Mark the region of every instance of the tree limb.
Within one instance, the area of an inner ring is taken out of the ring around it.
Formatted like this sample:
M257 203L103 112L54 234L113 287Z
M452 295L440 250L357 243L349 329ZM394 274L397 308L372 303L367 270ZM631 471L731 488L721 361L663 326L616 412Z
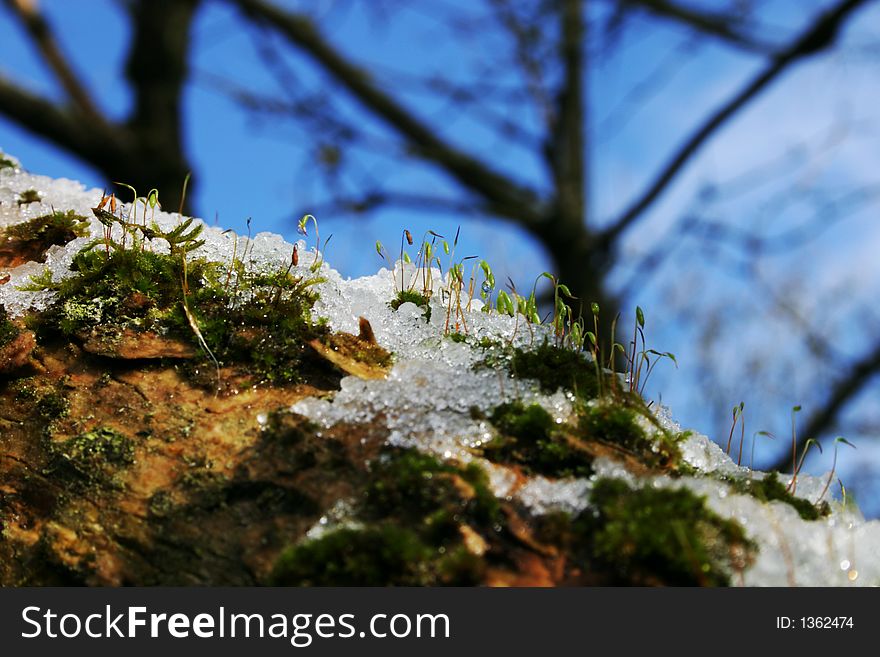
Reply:
M812 25L793 41L791 45L775 57L770 65L708 118L680 147L643 194L617 219L600 234L602 241L611 244L649 208L668 188L672 181L699 150L723 125L762 91L796 63L832 46L843 23L850 14L871 0L843 0L834 7L820 16Z
M133 110L127 121L128 126L137 143L137 161L129 163L124 172L132 178L128 182L136 187L146 188L157 187L169 198L169 207L178 207L180 186L191 169L187 161L182 134L182 95L188 72L188 57L191 43L190 28L201 0L132 0L126 6L130 14L132 33L125 70L134 97Z
M838 381L832 388L831 392L823 406L812 414L805 428L799 432L798 443L797 447L799 451L803 449L807 440L811 438L816 439L836 424L838 415L853 398L857 396L872 379L880 373L880 342L878 342L871 351L853 365L846 376ZM767 469L782 471L792 468L788 452L781 457Z
M122 157L129 139L126 130L89 121L80 113L71 108L55 105L50 101L20 88L0 76L0 113L17 123L29 131L53 142L77 156L99 168L112 159Z
M705 12L667 0L622 0L623 6L637 6L661 18L677 22L701 33L720 39L737 47L753 52L768 54L773 53L773 47L739 31L734 27L738 21L735 16L712 12Z
M560 32L559 57L563 67L563 81L557 99L547 147L548 157L557 193L560 219L569 224L583 226L585 219L585 156L586 150L584 139L585 110L583 101L585 69L583 59L584 22L582 0L564 0L559 9Z
M354 214L366 214L384 207L392 207L410 210L440 210L461 215L486 215L491 213L478 204L466 199L459 200L435 196L377 189L368 191L362 195L354 196L343 196L315 205L311 205L306 209L313 214L324 214L331 215L343 212Z
M53 34L50 26L43 15L39 12L36 2L24 0L4 0L7 7L21 22L26 31L37 47L42 57L70 99L80 111L92 120L105 122L105 118L93 103L91 95L74 71L68 60L62 53Z
M145 141L159 140L164 145L179 146L181 142L180 134L182 89L187 75L187 59L190 42L189 30L199 0L138 0L129 4L133 32L126 64L126 74L134 95L134 109L128 121L135 131L146 137Z
M415 154L438 165L463 186L485 199L497 214L511 219L527 227L533 227L545 219L538 195L532 190L521 185L468 154L441 139L434 130L418 119L395 99L378 87L364 70L353 64L321 35L310 20L304 16L287 12L263 0L232 0L254 23L271 26L294 45L305 52L354 96L359 101L403 138Z
M509 0L491 0L491 4L501 26L510 34L514 44L516 61L522 70L526 83L526 87L538 113L544 120L545 124L549 127L553 121L554 110L550 95L544 84L544 74L541 59L535 55L537 45L536 40L540 35L540 31L531 26L524 25L517 15Z

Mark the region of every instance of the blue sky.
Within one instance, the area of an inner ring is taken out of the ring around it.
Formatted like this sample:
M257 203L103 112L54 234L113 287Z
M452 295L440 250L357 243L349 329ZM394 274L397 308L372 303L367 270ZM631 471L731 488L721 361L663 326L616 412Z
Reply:
M802 315L838 345L843 356L854 357L880 326L864 302L879 293L877 205L866 203L799 249L765 257L746 274L741 250L681 239L665 249L667 262L650 280L633 279L636 265L665 239L668 228L692 214L731 226L778 235L827 209L822 200L880 180L877 108L880 102L876 65L880 12L876 6L857 15L838 50L797 67L719 133L692 163L647 219L628 234L612 283L627 292L627 303L646 308L652 345L677 352L681 370L658 370L653 386L683 424L717 435L720 410L701 403L701 360L709 353L717 370L736 372L749 357L762 359L766 380L726 380L729 407L746 400L750 430L766 429L785 434L789 408L816 395L815 370L798 349L785 349L791 321L761 299L755 281L766 279L779 294L797 299ZM204 82L208 74L232 78L266 94L284 93L263 68L253 40L223 3L209 2L198 18L193 35L193 83L184 98L187 150L200 179L194 202L199 215L241 232L250 216L256 228L294 237L296 219L321 197L320 175L303 135L284 121L254 119ZM592 214L600 221L618 213L646 183L685 134L763 65L763 59L711 42L692 43L686 31L642 18L624 34L613 55L597 61L590 81ZM392 21L378 21L355 2L280 2L323 9L338 47L367 63L377 78L393 83L403 75L442 73L465 80L504 46L487 31L453 40L415 4L395 13ZM523 289L550 264L530 236L509 224L439 211L429 215L391 210L351 222L320 215L321 235L334 234L327 256L345 275L371 274L380 264L372 245L379 238L394 252L404 226L417 235L428 228L450 236L463 223L461 251L489 257L499 281L511 274ZM130 102L121 74L129 28L116 3L106 0L43 0L43 5L100 106L113 117L124 117ZM513 144L490 135L470 113L415 93L404 93L406 102L428 120L439 122L447 138L494 162L508 174L537 185L547 182L539 159ZM427 189L438 195L453 193L452 183L428 167L409 163L401 167L391 150L379 153L390 134L343 97L334 101L340 117L367 124L380 147L359 157L363 172L398 189ZM0 147L20 158L29 170L103 187L101 176L80 162L0 118ZM0 11L0 72L46 96L60 95L30 46L4 11ZM761 2L761 35L781 41L827 2ZM330 84L315 70L291 58L301 83L322 103ZM507 117L526 129L536 129L536 113L526 104L507 108ZM437 5L468 12L479 3L451 0ZM870 414L876 389L854 408ZM717 316L717 338L704 331L708 315ZM874 451L867 444L860 447L859 468ZM512 82L502 71L487 81L503 85ZM646 93L627 103L634 88ZM715 198L700 192L716 186ZM828 464L809 463L817 473Z

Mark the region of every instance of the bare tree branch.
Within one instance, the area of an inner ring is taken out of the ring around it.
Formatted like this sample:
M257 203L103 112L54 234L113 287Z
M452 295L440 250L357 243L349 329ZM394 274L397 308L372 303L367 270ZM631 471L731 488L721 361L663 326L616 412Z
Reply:
M307 209L309 213L333 215L341 212L359 215L367 214L386 207L394 207L398 209L444 211L465 216L489 215L492 213L468 199L457 199L395 191L376 189L357 196L344 196L309 206Z
M133 33L130 43L125 70L134 98L133 110L126 124L136 139L137 160L120 167L120 171L130 178L129 182L136 187L158 187L168 199L169 208L177 206L183 181L191 169L186 158L182 132L182 94L188 71L188 58L191 44L190 29L200 0L134 0L125 5L129 11Z
M809 438L816 439L835 426L841 412L880 372L880 341L873 348L873 349L851 366L847 374L832 387L825 404L811 415L805 428L798 432L798 449L802 450ZM783 471L791 467L789 455L787 454L773 463L769 469Z
M516 60L523 72L529 95L533 102L539 115L543 118L546 125L551 125L554 114L554 110L550 95L545 85L545 78L541 59L535 56L537 41L540 36L540 28L536 25L527 25L522 22L517 15L509 0L491 0L491 5L500 24L511 36L514 42Z
M615 242L624 231L643 215L648 208L669 188L670 184L702 146L728 121L769 85L796 63L832 46L841 27L850 14L871 0L843 0L834 7L817 18L808 29L795 39L791 45L773 59L769 66L707 119L680 147L643 194L617 219L601 233L601 239L609 244Z
M736 29L741 20L738 16L722 13L701 11L694 8L666 0L621 0L624 7L629 6L636 6L661 18L677 22L701 33L718 38L737 47L753 52L758 52L764 54L771 54L774 50L773 46L755 39L751 36Z
M83 115L70 107L58 106L48 100L33 94L0 77L0 113L35 134L52 141L68 151L100 168L110 161L123 157L129 140L127 132L123 129L112 128L102 123L96 123L86 120Z
M554 120L548 137L547 152L557 191L560 218L567 223L583 225L586 219L585 214L586 183L585 168L586 147L584 139L585 107L583 101L585 70L583 59L584 24L582 0L564 0L559 12L560 28L559 56L563 67L563 84L557 98Z
M537 193L494 170L489 166L441 139L435 130L423 123L397 101L374 84L366 72L352 63L323 37L307 17L287 12L263 0L232 0L248 16L257 23L271 26L297 47L303 50L357 99L406 140L415 154L440 166L462 185L483 198L496 214L509 218L527 227L533 227L545 219Z
M105 122L105 118L94 104L90 93L74 71L67 57L62 53L49 24L39 10L35 0L4 0L7 7L21 22L26 31L37 47L42 57L70 99L82 113L88 116L91 120Z

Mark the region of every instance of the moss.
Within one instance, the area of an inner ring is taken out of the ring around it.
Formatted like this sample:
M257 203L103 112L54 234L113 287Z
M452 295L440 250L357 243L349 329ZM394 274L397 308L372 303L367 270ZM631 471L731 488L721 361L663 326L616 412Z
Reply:
M677 468L681 462L681 455L676 436L659 428L655 435L649 437L638 422L639 415L646 415L642 408L643 404L639 398L609 398L581 408L578 418L578 428L582 439L621 447L636 456L641 463L650 467Z
M338 441L321 435L318 426L299 415L286 411L275 411L270 413L265 426L261 432L260 441L261 445L270 445L273 449L273 453L284 459L286 469L296 472L318 467L323 471L341 476L350 465L343 447Z
M62 393L53 390L40 395L36 405L38 413L45 419L51 421L66 416L69 410L69 402Z
M440 461L415 450L387 448L372 464L362 499L354 511L354 526L334 530L316 539L305 541L284 550L275 564L272 580L275 584L326 585L471 585L482 582L486 566L485 559L468 550L464 542L463 527L480 541L488 542L503 519L499 503L490 490L485 472L474 464L464 467Z
M38 398L38 390L35 382L39 380L35 377L28 377L26 378L18 379L12 382L11 388L15 394L14 398L17 403L26 403L35 402Z
M304 280L289 274L279 275L255 275L244 280L237 299L235 294L204 288L193 295L190 306L199 323L204 338L221 364L233 364L265 381L278 384L301 381L304 361L310 352L307 343L328 333L326 324L311 322L310 310L319 296L309 288L316 280ZM186 333L189 328L179 310L174 317L179 331Z
M533 473L551 477L589 477L592 473L592 457L574 438L566 436L558 427L547 411L537 404L525 406L519 401L496 406L490 419L500 433L481 449L484 456L493 462L520 466L528 475Z
M807 500L791 494L785 485L780 482L777 473L772 473L761 479L733 478L724 480L732 489L738 493L752 496L763 502L780 501L792 506L804 520L816 520L830 514L830 506L825 502L821 505L817 506Z
M480 525L491 525L497 522L500 513L497 500L489 488L485 472L474 463L463 468L441 462L433 457L414 450L392 450L385 451L380 459L373 465L370 484L367 488L362 512L366 518L377 519L398 515L411 522L422 522L438 538L458 522L471 520Z
M506 367L514 377L533 379L538 382L542 391L549 394L563 388L570 390L580 398L586 400L594 398L599 394L595 368L584 357L583 352L568 349L558 348L546 342L533 349L514 348L498 341L484 340L478 345L488 352L477 367Z
M38 191L34 189L29 189L22 192L17 200L17 204L20 206L25 205L32 203L37 203L41 202L42 198Z
M80 434L65 441L50 444L50 451L53 456L53 464L60 468L68 468L84 479L97 482L110 483L118 469L134 463L134 445L130 438L110 428L102 427Z
M4 306L0 305L0 349L11 343L19 334L20 332L19 328L11 321Z
M756 547L738 523L723 519L705 506L705 498L685 489L634 488L622 480L604 478L595 482L591 495L591 506L574 518L556 516L544 521L543 533L567 545L585 572L591 572L601 583L637 585L718 586L728 585L733 574L750 565Z
M336 529L317 539L286 549L276 563L270 580L276 585L335 586L378 586L473 585L479 582L482 575L480 560L462 549L441 553L424 542L414 531L391 524L382 524L374 527Z
M217 263L196 258L186 261L187 305L199 331L221 366L230 365L261 380L279 383L299 381L308 341L328 333L326 326L311 321L310 310L317 298L311 287L317 279L302 279L283 269L267 272L249 272L237 261L234 271L225 270ZM147 331L201 345L182 302L184 274L182 258L133 246L126 249L102 250L99 243L97 250L83 250L74 257L72 269L77 275L59 282L46 278L35 280L30 289L50 289L58 292L54 303L43 316L42 332L56 330L68 336L82 336L97 328L127 329L136 332ZM206 353L199 351L200 356L186 370L196 382L203 376L213 380L214 368Z
M0 170L11 168L16 168L16 163L12 160L0 154Z
M14 240L20 243L19 249L24 251L42 254L50 247L54 245L63 246L76 238L88 235L88 224L87 219L70 210L66 212L56 211L6 228L3 237L3 241Z
M423 293L412 290L404 290L397 293L395 297L389 304L392 309L397 310L403 303L410 302L424 309L424 313L425 319L429 321L431 317L431 308L429 302L429 297Z

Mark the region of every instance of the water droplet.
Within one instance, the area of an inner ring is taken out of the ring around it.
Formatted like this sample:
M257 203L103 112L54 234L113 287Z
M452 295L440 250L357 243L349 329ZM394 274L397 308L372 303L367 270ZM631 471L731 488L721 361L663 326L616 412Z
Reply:
M492 286L487 282L489 281L484 281L482 284L481 288L483 293L485 294L489 294L492 290Z
M858 571L855 569L851 569L847 574L848 580L854 582L858 577Z
M840 569L844 571L846 571L850 569L851 564L849 560L845 559L840 562Z
M259 413L256 418L257 423L261 426L265 426L268 420L268 415L265 413Z

